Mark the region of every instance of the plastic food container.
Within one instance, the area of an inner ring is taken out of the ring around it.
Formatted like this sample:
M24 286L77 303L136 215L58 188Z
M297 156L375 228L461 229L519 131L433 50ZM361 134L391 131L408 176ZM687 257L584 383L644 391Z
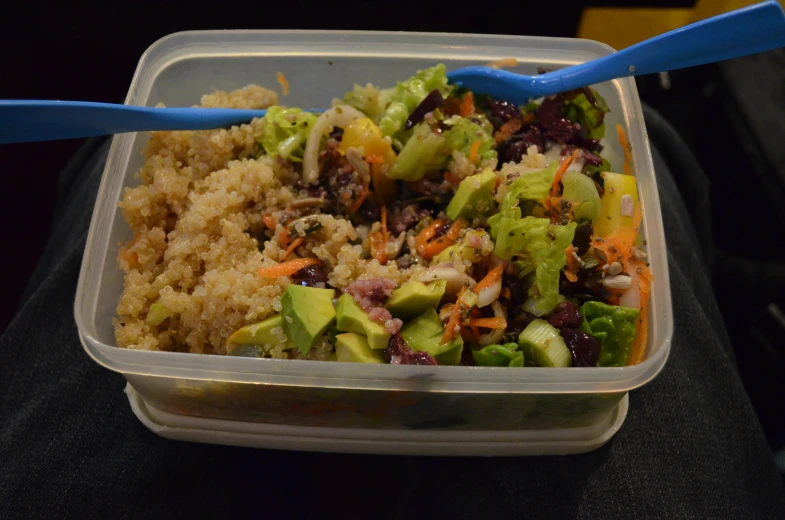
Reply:
M119 349L115 346L112 323L124 278L116 260L119 244L132 235L117 206L124 187L137 184L135 173L141 165L146 133L115 135L95 205L76 295L75 316L84 350L98 363L125 376L141 400L160 413L285 427L333 429L339 437L346 429L398 431L403 439L412 430L492 433L541 432L541 437L557 430L588 427L609 421L627 392L648 382L661 371L669 354L673 325L665 240L655 176L638 94L632 78L596 85L610 106L604 154L620 172L622 153L613 129L617 121L627 129L643 207L643 227L649 246L654 281L651 292L650 325L646 359L638 365L618 368L522 368L399 366L259 359ZM253 83L275 88L277 71L286 74L291 92L279 102L292 106L327 107L357 82L385 86L412 75L414 71L443 61L449 69L513 57L520 63L514 70L534 75L538 67L559 68L612 53L611 47L590 40L451 34L308 31L211 31L176 33L153 44L141 58L125 104L147 106L188 106L198 103L201 95L218 89L231 90Z

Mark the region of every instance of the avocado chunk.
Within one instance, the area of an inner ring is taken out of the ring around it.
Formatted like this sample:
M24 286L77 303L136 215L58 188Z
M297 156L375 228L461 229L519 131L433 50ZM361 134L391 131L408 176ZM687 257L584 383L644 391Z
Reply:
M468 260L473 263L478 263L482 258L482 250L474 247L469 244L469 238L476 237L482 240L485 236L490 245L492 244L490 235L484 230L469 230L457 243L445 249L435 257L436 263L445 263L452 262L456 260Z
M438 280L427 284L417 281L410 282L393 291L387 302L386 307L392 315L405 321L407 321L421 315L429 309L437 307L446 289L446 280Z
M433 308L429 308L425 313L403 326L400 333L409 347L416 351L424 351L433 357L441 365L459 365L463 348L463 339L459 336L441 346L441 342L444 332L443 327L436 312Z
M283 319L281 315L275 315L260 322L244 326L233 333L228 339L228 343L239 345L249 345L263 347L267 345L274 346L284 343L286 349L295 347L294 343L284 335L283 328Z
M383 352L379 350L372 350L369 345L364 336L354 333L344 333L336 336L336 342L335 346L337 361L342 362L368 363L377 364L384 363Z
M284 332L290 338L303 354L307 354L310 349L335 319L336 313L332 303L334 289L323 289L291 284L286 287L286 289L281 299Z
M467 177L461 181L457 190L446 209L447 216L452 220L462 217L469 219L493 212L493 194L496 184L496 175L490 168L486 168L480 173Z
M375 350L387 348L391 334L387 331L385 327L371 320L368 315L354 300L350 294L345 293L338 300L336 307L336 318L337 328L339 331L352 332L366 336L367 342L370 348Z

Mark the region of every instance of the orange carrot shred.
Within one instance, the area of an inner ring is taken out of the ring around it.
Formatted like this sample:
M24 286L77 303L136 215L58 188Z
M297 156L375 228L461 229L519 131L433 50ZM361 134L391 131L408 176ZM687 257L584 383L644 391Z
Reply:
M283 73L279 72L278 71L276 75L277 77L277 81L281 86L283 96L284 95L288 95L289 91L289 82L288 80Z
M460 183L461 181L462 180L455 175L450 172L445 172L444 177L445 180L450 183L456 185Z
M469 161L473 164L475 164L477 160L478 156L479 149L482 143L479 139L473 142L470 150Z
M475 109L474 100L472 92L467 92L463 97L461 101L460 108L460 113L461 117L467 117L475 113Z
M264 268L259 268L257 272L261 276L267 278L275 278L283 276L289 276L310 265L323 264L318 258L306 257L308 258L299 258L283 262L271 267Z
M509 288L505 287L500 291L500 296L509 300L510 298L511 300L511 292Z
M580 151L577 148L573 153L562 162L559 167L556 171L554 177L551 188L550 193L551 196L556 196L559 191L559 185L561 182L562 177L567 170L571 164L577 157Z
M464 286L459 293L457 301L451 312L450 318L445 326L444 334L440 343L442 345L446 344L454 338L456 333L456 328L459 328L463 312L468 311L466 304L462 301L461 297L466 289Z
M498 145L509 139L516 132L523 126L523 122L520 118L515 118L503 124L499 130L494 136L495 143Z
M469 325L475 327L479 327L493 329L506 329L507 323L504 318L496 317L492 317L490 318L477 318L469 320Z
M435 239L433 238L439 228L447 222L442 219L437 219L430 225L419 232L415 239L417 253L424 259L429 260L442 251L456 242L460 235L461 230L466 227L467 221L463 218L458 218L450 227L445 235Z
M297 238L293 240L291 244L288 247L285 253L284 260L285 260L293 253L295 249L301 245L304 241L304 237L297 237Z
M386 161L383 155L375 154L370 154L365 156L365 161L369 163L370 164L382 164Z
M616 128L620 145L621 145L623 151L624 161L623 167L625 175L631 175L632 173L631 162L632 164L631 148L630 144L627 138L626 133L620 123L617 123Z
M358 196L355 202L350 208L350 213L354 213L358 211L366 198L370 192L367 186L363 186L362 190Z
M499 264L488 272L477 284L473 290L478 293L494 284L501 276L503 271L503 265Z
M381 210L381 227L382 235L385 246L389 240L388 230L387 225L387 210L385 205L382 205Z

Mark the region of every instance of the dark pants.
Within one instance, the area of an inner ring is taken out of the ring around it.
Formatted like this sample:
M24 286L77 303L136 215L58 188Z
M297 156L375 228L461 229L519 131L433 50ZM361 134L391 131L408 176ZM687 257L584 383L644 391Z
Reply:
M62 175L59 203L47 249L35 272L18 315L0 339L0 518L62 517L147 518L158 516L228 517L245 510L255 516L300 517L505 518L509 517L564 518L785 518L785 490L772 460L772 455L737 374L732 350L709 283L711 249L707 182L694 158L671 128L657 114L647 110L647 127L651 135L665 223L675 319L672 353L664 370L654 381L631 394L629 417L614 439L597 451L578 456L486 459L351 456L257 450L167 441L147 431L133 415L123 392L124 378L95 364L81 348L72 314L73 299L94 199L108 149L108 141L92 140L75 156Z

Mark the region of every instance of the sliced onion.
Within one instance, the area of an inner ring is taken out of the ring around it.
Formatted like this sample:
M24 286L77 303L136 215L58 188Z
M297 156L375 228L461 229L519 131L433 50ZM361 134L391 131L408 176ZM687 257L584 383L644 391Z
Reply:
M355 119L365 117L365 115L353 107L346 105L341 105L332 107L324 112L318 117L310 131L303 156L303 180L307 183L314 184L318 183L319 173L318 156L322 138L330 128L338 127L345 128L349 123Z
M486 306L497 300L498 300L502 286L502 276L499 276L498 280L490 286L480 290L478 293L478 299L477 306L481 308Z
M463 286L474 287L477 282L470 276L457 270L453 267L443 264L431 267L420 275L419 281L426 283L438 280L445 280L447 283L445 293L448 296L456 296Z
M506 329L493 329L490 333L481 335L479 337L479 345L485 346L500 343L502 340ZM507 315L506 308L497 300L490 303L495 316L507 320Z

